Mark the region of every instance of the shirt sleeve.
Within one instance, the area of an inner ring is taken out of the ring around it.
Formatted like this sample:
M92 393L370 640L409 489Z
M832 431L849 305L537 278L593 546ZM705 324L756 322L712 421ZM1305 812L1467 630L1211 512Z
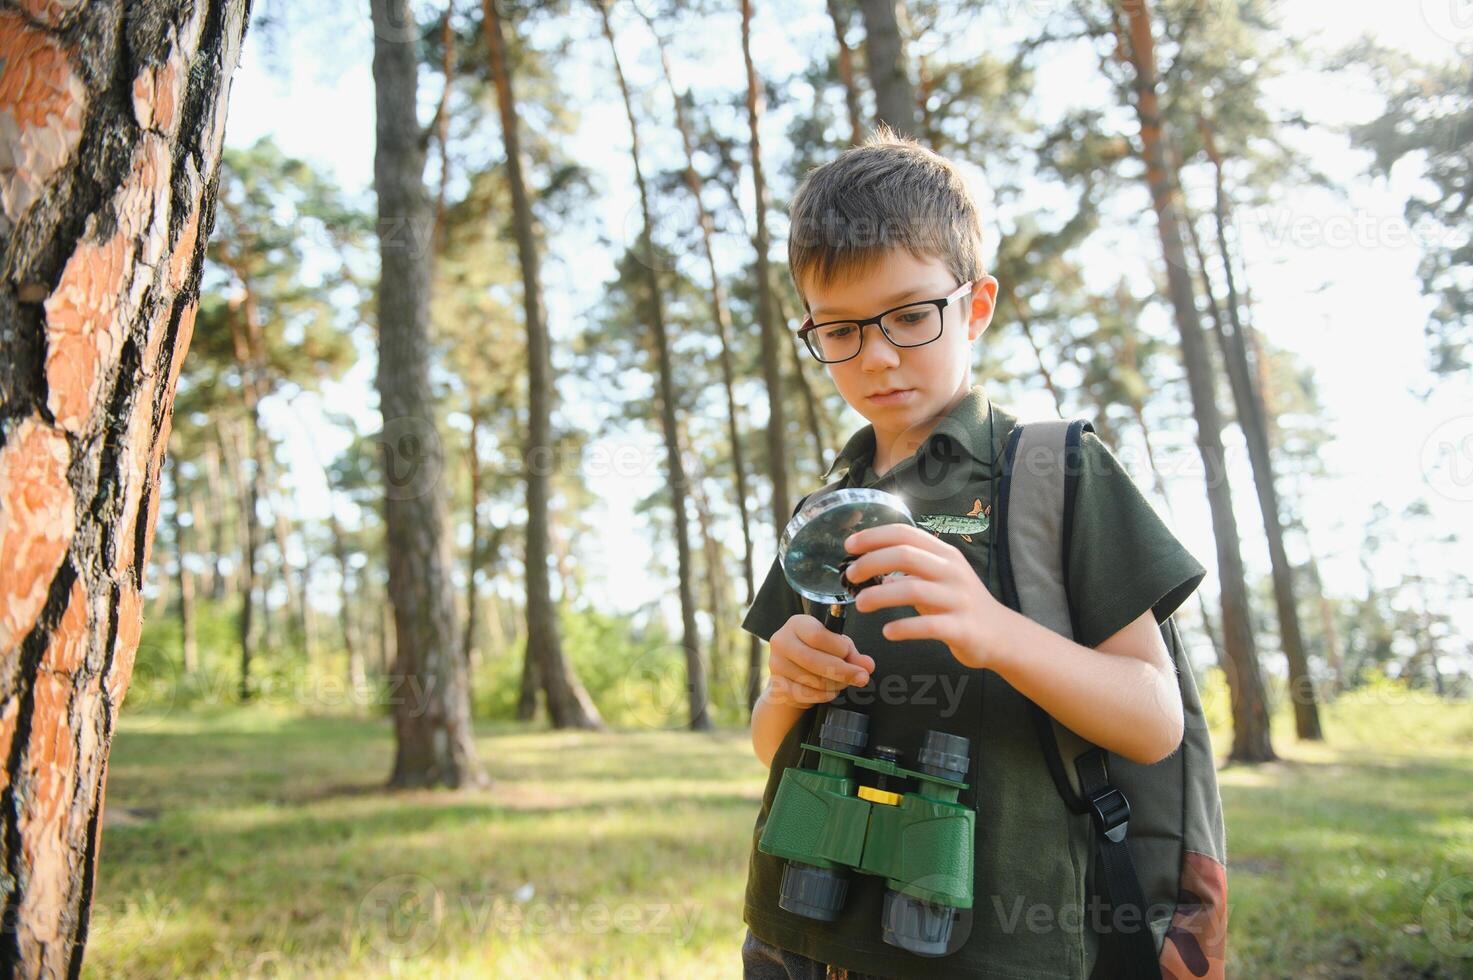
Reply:
M767 575L741 625L742 629L766 641L794 615L805 612L801 599L788 583L778 561L775 557Z
M801 597L791 588L781 567L779 560L775 557L741 625L742 629L767 641L792 616L806 611ZM793 509L794 517L811 494L803 497Z
M1161 624L1192 594L1206 573L1204 568L1165 524L1109 448L1092 432L1082 436L1080 466L1074 498L1074 512L1067 546L1069 603L1079 644L1094 648L1150 609Z

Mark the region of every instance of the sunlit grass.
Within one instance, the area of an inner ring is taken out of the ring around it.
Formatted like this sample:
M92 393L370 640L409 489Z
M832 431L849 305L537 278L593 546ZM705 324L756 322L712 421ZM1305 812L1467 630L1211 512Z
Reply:
M764 777L740 729L706 734L643 730L596 734L530 730L508 723L478 726L480 754L497 783L473 793L383 792L393 746L387 721L296 715L286 710L218 708L150 714L126 711L111 758L105 834L86 965L96 976L737 976L748 843ZM1473 936L1441 930L1428 896L1451 879L1473 885L1473 708L1375 696L1346 698L1324 711L1327 745L1297 744L1286 706L1274 718L1281 763L1221 770L1230 858L1230 976L1471 977Z

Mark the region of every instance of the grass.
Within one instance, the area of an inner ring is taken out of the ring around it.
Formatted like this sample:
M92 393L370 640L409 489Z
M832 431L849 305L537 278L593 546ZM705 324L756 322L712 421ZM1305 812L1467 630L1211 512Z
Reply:
M268 708L174 709L166 713L126 712L111 755L104 839L86 964L96 976L386 976L739 977L742 904L750 832L764 779L743 732L626 731L601 735L530 730L510 724L478 725L479 749L497 784L475 793L383 792L393 749L388 721L306 716ZM1229 845L1229 977L1473 977L1473 710L1466 704L1399 703L1382 690L1325 709L1326 745L1295 744L1287 713L1274 720L1281 763L1221 770Z

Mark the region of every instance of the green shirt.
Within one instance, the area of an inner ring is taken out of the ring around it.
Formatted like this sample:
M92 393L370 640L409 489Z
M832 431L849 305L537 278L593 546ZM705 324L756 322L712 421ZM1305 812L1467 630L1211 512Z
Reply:
M774 755L752 839L743 918L759 939L865 975L1083 979L1092 967L1097 946L1085 891L1089 816L1067 811L1048 774L1026 699L993 670L964 668L945 645L935 640L890 641L880 633L885 622L917 614L912 606L862 613L849 606L844 631L877 666L865 688L847 690L827 704L864 711L870 716L869 745L895 745L912 763L927 728L970 737L972 760L961 802L977 810L974 868L974 908L957 925L968 937L957 953L941 958L920 957L883 943L880 921L885 882L870 875L852 874L844 910L834 923L821 923L788 913L776 905L784 861L756 847L784 769L795 766L822 704L803 712ZM1069 596L1081 644L1094 647L1149 609L1164 622L1203 578L1204 569L1174 537L1102 442L1089 432L1084 436L1069 560ZM913 454L877 478L872 466L876 442L872 425L853 434L826 476L843 471L844 486L871 486L901 495L918 521L926 515L992 515L1002 454L1016 417L991 404L981 386L974 386ZM774 561L742 627L765 640L805 607ZM991 521L981 533L937 535L959 549L994 596L1002 596L997 561L990 556Z

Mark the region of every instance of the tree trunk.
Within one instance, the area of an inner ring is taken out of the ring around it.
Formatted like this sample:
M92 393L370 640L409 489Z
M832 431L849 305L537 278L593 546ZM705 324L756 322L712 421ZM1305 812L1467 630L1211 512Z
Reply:
M217 441L205 449L204 462L209 498L208 504L212 557L210 564L210 581L207 591L212 601L218 603L223 601L229 589L223 564L226 547L226 497L221 474L221 459L218 434Z
M1232 668L1228 671L1234 722L1231 761L1252 762L1274 760L1265 693L1249 613L1248 597L1221 436L1222 423L1213 388L1213 374L1206 340L1199 320L1178 220L1179 211L1167 170L1162 123L1157 98L1153 40L1147 2L1139 0L1121 6L1128 20L1128 38L1121 37L1135 71L1136 109L1140 124L1143 156L1165 262L1170 297L1181 338L1181 351L1190 389L1216 544L1221 592L1224 645Z
M468 671L473 669L478 606L477 579L481 561L479 515L481 471L478 454L478 441L480 422L479 408L473 403L469 411L470 427L467 456L470 530L470 539L467 565L466 612L462 645L462 656L466 662Z
M800 343L790 342L785 344L791 355L794 383L800 394L809 431L814 444L819 474L827 470L827 436L816 396L805 372L805 358L809 355L799 350ZM780 318L785 325L783 330L779 331L779 336L788 337L790 329L796 332L796 326L791 326L795 318L791 317L781 294L774 289L773 293Z
M170 468L174 493L173 528L177 567L176 575L181 629L181 652L182 670L185 675L193 675L198 669L198 657L194 610L194 576L187 566L186 559L187 550L182 515L189 507L189 501L182 489L178 458L171 461Z
M896 9L905 0L858 0L866 32L865 48L868 73L875 94L877 121L886 123L899 134L915 137L918 133L916 94L907 70Z
M425 141L416 118L418 31L406 0L372 0L376 126L374 184L377 195L381 268L376 307L379 341L377 381L383 425L384 508L390 600L395 614L396 656L389 682L397 750L389 783L392 787L473 786L487 782L476 753L470 718L466 670L456 643L443 473L444 460L430 399L428 322L431 261L427 240L433 218L424 183Z
M0 16L0 111L9 122L7 154L27 163L0 173L0 229L6 236L0 299L0 561L0 817L1 970L12 976L80 976L104 820L108 755L140 641L144 581L157 521L161 467L170 432L177 378L193 332L206 242L214 222L214 198L230 85L250 11L246 0L215 3L138 4L125 26L120 5L28 4L24 15L7 6Z
M522 276L524 311L527 334L529 413L525 451L527 491L526 555L527 599L527 652L538 661L536 673L546 694L549 717L553 728L603 728L599 712L576 676L563 651L548 575L550 485L555 455L551 426L554 391L549 338L541 311L539 264L530 196L522 172L519 133L511 73L506 56L502 25L494 0L483 0L483 22L505 146L507 176L514 210L514 222Z
M839 0L826 0L827 10L834 27L837 46L837 68L844 90L847 113L851 131L850 145L858 145L862 138L862 127L859 95L853 70L853 52L846 39L847 18L841 9Z
M694 574L687 503L687 479L682 458L679 427L676 412L677 399L663 295L652 235L653 219L648 190L641 168L639 130L608 15L607 0L598 0L604 34L609 44L615 73L631 131L631 157L641 205L642 227L639 246L649 292L652 338L654 342L661 426L666 448L667 489L670 496L677 556L677 592L680 606L683 647L687 671L688 725L691 730L709 730L712 726L708 710L707 676L701 653L693 585Z
M1250 367L1239 310L1239 300L1226 235L1227 208L1222 163L1209 126L1203 118L1198 122L1215 176L1215 218L1217 245L1224 268L1227 317L1215 320L1217 338L1225 362L1239 422L1245 438L1270 556L1272 580L1282 646L1289 666L1289 689L1295 712L1297 736L1303 740L1323 740L1315 693L1302 637L1293 573L1284 544L1283 524L1269 438L1266 408ZM1205 284L1208 273L1193 233Z
M763 171L759 129L763 100L751 54L750 40L752 9L751 0L742 0L742 42L747 85L746 99L756 210L756 250L758 315L761 343L761 361L763 377L767 389L769 414L766 433L769 468L772 486L771 510L775 535L780 534L789 516L789 493L786 468L785 415L779 353L780 343L791 343L791 338L779 336L775 328L768 255L769 239L767 224L767 190Z
M680 132L686 160L685 179L696 205L711 285L712 311L720 344L720 367L727 408L726 420L734 474L735 494L742 537L743 574L746 587L746 603L749 607L755 598L754 564L745 455L735 391L735 382L729 338L731 328L730 315L714 256L712 218L703 201L701 180L695 167L693 142L680 95L676 93L664 42L651 19L646 17L646 21L657 43L664 75L674 103L677 126ZM750 695L749 710L760 692L760 640L750 636L751 651L749 674L755 674L758 692Z

